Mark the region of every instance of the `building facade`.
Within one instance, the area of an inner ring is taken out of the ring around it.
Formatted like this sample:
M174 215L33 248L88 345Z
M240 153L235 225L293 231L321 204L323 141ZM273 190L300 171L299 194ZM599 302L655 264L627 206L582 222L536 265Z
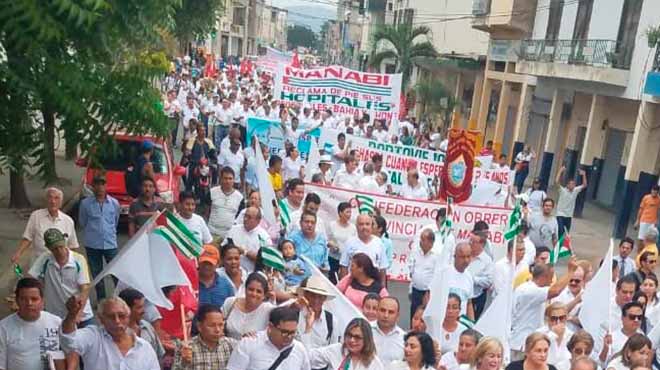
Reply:
M287 28L288 10L269 5L265 0L252 0L254 3L253 11L254 17L250 20L249 37L254 47L249 50L250 55L258 54L259 48L272 47L281 50L287 50Z
M556 172L562 165L567 167L568 177L576 177L577 169L584 169L588 175L588 189L578 197L576 216L581 216L585 200L610 209L616 214L613 235L618 238L626 235L641 198L658 181L660 142L660 89L656 89L658 58L657 48L647 42L645 34L648 27L660 25L660 3L652 0L584 0L580 1L540 0L536 2L521 0L473 0L473 27L490 35L490 41L477 127L496 143L497 149L513 158L527 144L537 153L530 177L539 177L545 186L552 185Z

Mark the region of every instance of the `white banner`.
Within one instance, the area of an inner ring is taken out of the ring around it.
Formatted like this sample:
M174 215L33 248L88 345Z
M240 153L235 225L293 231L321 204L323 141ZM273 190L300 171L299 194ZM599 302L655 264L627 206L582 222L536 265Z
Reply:
M357 202L353 201L357 193L373 198L376 206L388 223L388 232L393 242L394 257L392 265L388 272L388 279L403 281L408 281L408 257L413 247L412 243L422 227L435 222L435 218L438 210L447 206L436 202L411 200L354 191L314 184L306 184L305 189L307 193L313 192L319 195L321 199L320 219L324 220L328 224L337 217L337 204L345 201L352 202L354 218L358 214ZM507 227L510 210L505 208L461 205L453 205L452 210L452 218L455 236L457 241L468 239L475 222L484 220L489 226L489 238L496 255L502 255L506 245L503 235Z
M389 121L398 119L400 107L401 84L402 74L385 74L356 71L340 66L331 66L315 69L300 69L285 65L280 65L274 81L274 99L284 102L294 102L320 110L330 109L336 115L349 115L369 113L372 119L383 119Z

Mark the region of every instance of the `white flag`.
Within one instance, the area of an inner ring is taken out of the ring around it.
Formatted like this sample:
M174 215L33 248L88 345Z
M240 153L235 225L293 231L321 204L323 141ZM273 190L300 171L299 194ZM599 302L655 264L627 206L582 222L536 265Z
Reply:
M305 167L305 182L311 182L314 173L318 172L319 168L320 158L320 154L317 143L315 138L312 138L307 163Z
M587 284L582 295L582 304L578 317L583 328L593 336L595 341L594 350L600 351L606 331L610 331L611 324L610 321L610 314L611 301L613 297L612 268L613 247L614 243L611 238L609 249L602 264L597 272Z
M448 266L438 266L435 270L430 287L430 298L428 304L424 310L423 317L427 327L427 331L434 339L440 343L444 340L442 333L442 325L446 315L446 311L450 289L447 273L450 269L454 268L452 264Z
M168 241L158 234L151 233L153 226L153 220L159 215L155 215L130 239L117 255L94 280L92 285L96 285L105 276L112 275L129 286L141 292L145 298L157 306L163 307L171 310L174 307L162 291L163 287L170 286L191 285Z
M327 279L315 265L313 262L306 257L302 256L306 263L312 270L312 276L318 276L322 278L326 286L326 291L334 295L334 299L329 299L324 303L324 307L327 311L331 312L336 319L339 327L334 329L332 329L342 337L345 329L349 322L355 318L362 318L366 320L360 309L359 309L349 301L339 289Z
M255 152L256 164L256 174L261 200L261 205L264 219L270 224L276 224L277 220L275 216L274 206L274 202L276 202L276 198L274 190L267 171L267 166L261 150L261 144L255 134L253 139L257 143Z

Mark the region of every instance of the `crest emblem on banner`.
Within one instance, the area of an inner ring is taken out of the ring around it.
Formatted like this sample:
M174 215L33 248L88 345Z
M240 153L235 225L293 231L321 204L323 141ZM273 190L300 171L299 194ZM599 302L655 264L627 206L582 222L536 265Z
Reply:
M468 199L471 196L473 171L475 163L475 155L476 133L470 132L460 129L451 129L449 133L449 141L446 154L445 165L442 169L441 174L441 181L440 194L443 199L452 198L454 202L460 203Z

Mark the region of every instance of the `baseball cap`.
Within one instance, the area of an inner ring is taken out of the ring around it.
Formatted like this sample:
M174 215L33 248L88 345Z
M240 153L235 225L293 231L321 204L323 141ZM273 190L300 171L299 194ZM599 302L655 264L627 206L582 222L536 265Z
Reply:
M154 143L150 140L146 140L142 142L142 148L148 150L148 149L152 149L154 147Z
M213 245L207 244L203 246L203 251L199 258L199 263L208 262L215 266L217 266L219 262L220 258L220 254L218 248Z
M62 246L66 246L66 242L65 235L58 229L54 228L50 228L45 231L43 237L46 248L53 248Z

